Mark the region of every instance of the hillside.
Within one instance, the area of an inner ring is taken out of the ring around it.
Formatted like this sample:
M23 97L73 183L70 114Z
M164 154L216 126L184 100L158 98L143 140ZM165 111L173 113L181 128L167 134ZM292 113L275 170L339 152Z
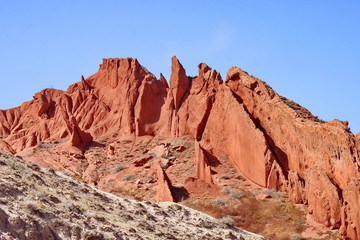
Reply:
M236 67L231 67L224 81L219 73L203 63L199 64L199 76L189 77L177 57L172 57L172 73L168 83L162 75L158 79L135 59L104 59L97 73L72 85L65 91L46 89L34 95L34 99L16 108L0 111L0 149L18 155L41 166L67 172L70 176L120 196L128 196L142 200L187 202L192 206L198 206L196 200L208 204L218 198L234 208L248 206L243 197L231 198L228 193L232 190L244 190L246 198L250 201L257 195L251 191L263 191L270 189L286 193L287 198L296 204L304 204L311 218L329 229L340 232L344 238L356 239L360 237L360 217L358 213L360 208L359 135L355 136L350 130L346 121L324 122L296 103L279 95L266 83ZM294 220L278 222L276 227L264 223L255 231L278 237L283 231L279 230L288 221L292 229L279 239L288 239L291 231L301 234L305 225L301 223L301 228L295 230L298 223ZM240 216L236 224L251 227L248 217ZM245 190L236 188L247 184L254 186ZM254 208L260 210L263 201ZM236 211L235 218L242 212ZM275 199L271 204L277 205Z
M178 204L166 202L162 203L140 202L115 196L74 180L63 174L50 169L42 169L36 165L4 153L0 153L0 239L34 239L38 240L65 239L85 239L89 240L112 239L227 239L260 240L265 238L234 227L231 218L225 218L218 220L190 208Z

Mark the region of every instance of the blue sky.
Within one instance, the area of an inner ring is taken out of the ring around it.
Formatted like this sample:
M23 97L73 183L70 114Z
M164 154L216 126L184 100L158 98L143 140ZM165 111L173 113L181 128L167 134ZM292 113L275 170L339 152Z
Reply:
M0 1L0 85L0 109L6 109L20 105L24 101L31 100L34 93L48 87L66 90L68 85L80 80L81 75L88 76L96 72L103 58L116 57L134 57L158 77L161 71L168 79L170 72L171 56L176 55L187 70L188 75L197 75L197 63L205 62L211 67L220 71L223 77L231 66L237 66L268 83L280 94L299 103L324 120L340 119L350 121L350 127L354 133L360 132L359 91L360 87L360 1L307 0L299 1L244 1L240 0L218 1L213 0L201 1L95 1L91 0L81 1L54 0L50 1L14 1Z

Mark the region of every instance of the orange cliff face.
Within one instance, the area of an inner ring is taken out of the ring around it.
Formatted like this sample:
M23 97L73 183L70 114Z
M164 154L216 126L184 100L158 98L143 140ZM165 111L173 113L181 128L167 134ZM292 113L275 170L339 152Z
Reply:
M346 122L334 121L322 123L311 115L307 110L287 99L279 96L269 87L261 81L244 73L240 69L232 68L228 74L227 84L236 95L240 98L257 127L263 132L267 145L275 159L269 166L267 174L267 187L277 189L288 192L290 197L294 202L307 203L309 211L317 221L334 228L339 228L353 239L358 239L360 231L359 227L360 219L358 213L349 209L359 205L359 201L354 186L359 186L359 172L360 160L354 136L348 129Z
M25 154L42 144L49 142L59 144L64 151L70 151L77 154L78 161L68 162L60 156L58 160L49 161L44 165L74 172L84 179L109 189L104 180L112 176L97 171L102 162L98 160L84 161L84 152L89 144L100 143L102 139L109 138L114 140L126 137L160 137L168 139L189 135L196 141L196 153L199 159L194 163L197 167L189 176L216 186L215 174L206 157L211 156L220 166L223 161L228 161L245 177L260 186L287 192L293 202L307 204L309 211L317 221L327 226L340 229L343 235L353 239L360 239L360 201L359 197L360 189L359 175L360 161L360 135L355 136L348 130L346 122L334 121L323 123L313 116L310 112L293 102L280 96L265 83L236 67L230 68L224 82L219 74L204 63L199 64L199 75L193 78L187 76L185 70L177 58L173 56L170 87L162 74L159 79L140 65L136 59L104 59L97 73L72 85L65 91L46 89L34 95L34 100L24 103L19 107L7 110L0 110L0 149L15 154ZM156 200L172 199L171 186L166 184L174 179L167 181L160 180ZM139 164L130 168L140 172L142 168L153 169L151 174L158 174L162 180L168 174L155 167L146 166L149 156ZM118 150L111 146L111 156ZM168 192L160 192L164 188Z

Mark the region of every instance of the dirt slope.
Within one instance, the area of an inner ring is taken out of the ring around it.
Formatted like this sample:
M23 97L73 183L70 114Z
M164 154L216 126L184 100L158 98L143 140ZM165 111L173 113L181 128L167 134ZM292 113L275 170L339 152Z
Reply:
M238 239L259 240L265 238L234 227L230 217L218 220L207 215L178 204L166 202L158 204L149 202L139 202L115 196L74 180L67 176L55 171L42 169L36 165L22 160L8 154L0 153L0 239L34 239L38 240L65 239Z

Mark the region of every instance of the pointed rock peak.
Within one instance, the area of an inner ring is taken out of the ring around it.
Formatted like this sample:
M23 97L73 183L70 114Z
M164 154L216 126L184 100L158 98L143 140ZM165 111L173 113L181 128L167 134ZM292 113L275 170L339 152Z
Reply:
M151 82L156 81L157 80L155 76L153 74L149 73L147 73L144 77L144 81Z
M198 66L199 76L202 76L205 80L209 81L213 81L215 80L221 83L223 82L222 79L221 75L217 71L212 69L205 63L200 63Z
M215 79L218 80L221 84L223 81L223 80L220 73L219 73L214 70L212 70L216 72Z
M179 86L188 88L189 86L189 80L186 74L186 72L182 65L176 57L175 55L173 58L172 56L172 72L170 78L170 87L172 88L176 87L180 87Z
M52 105L53 103L52 99L51 101L51 95L50 93L49 95L47 89L41 91L40 92L35 94L34 99L38 104L39 107L38 112L38 116L42 116L42 114L48 111Z
M172 59L172 66L175 66L173 65L177 66L181 66L182 69L183 67L179 60L176 56L173 56Z
M147 70L147 68L141 65L139 61L135 58L133 60L132 58L129 66L132 72L136 77L141 78L147 77L147 78L152 80L156 80L156 78L151 72Z
M163 202L167 201L174 202L174 198L171 189L172 189L172 185L171 182L163 168L162 168L159 163L157 166L157 174L158 182L157 191L155 197L155 201L158 202Z
M131 60L131 67L134 69L139 69L140 67L143 68L145 68L141 66L139 62L136 58L135 58Z
M81 75L81 82L82 88L83 90L87 90L91 89L91 85L87 82L83 75Z
M167 88L169 87L168 83L166 79L163 75L164 74L160 73L160 77L159 80L161 84Z
M91 142L92 142L93 139L90 133L85 132L81 130L74 116L72 116L70 120L70 124L71 134L70 144L71 146L80 147L85 146Z
M175 57L176 56L172 57L172 72L170 78L170 88L172 89L172 93L174 101L174 103L176 111L180 108L182 98L189 89L190 87L190 81L186 74L185 70L177 58Z
M159 80L162 81L166 81L167 82L166 78L164 77L162 73L160 73L160 77Z
M226 81L232 80L233 81L239 80L242 76L249 76L249 74L241 69L237 67L233 66L228 70L226 78Z
M209 71L210 70L212 69L208 66L208 65L204 63L200 63L198 66L199 76L203 75Z
M227 73L225 84L231 88L234 92L238 92L237 96L241 92L242 93L244 92L237 90L241 88L248 89L245 91L251 91L256 93L256 95L262 95L269 99L273 99L276 95L281 99L285 100L286 102L290 102L284 98L280 96L265 82L251 75L237 67L232 66ZM313 117L311 113L304 109L306 111L310 114L305 114L313 119ZM294 104L290 101L292 106ZM249 98L248 100L253 101ZM241 96L243 98L245 96Z
M211 168L208 160L205 154L205 152L203 148L201 147L199 142L195 140L195 144L196 160L196 178L201 180L207 183L213 183L211 172Z

